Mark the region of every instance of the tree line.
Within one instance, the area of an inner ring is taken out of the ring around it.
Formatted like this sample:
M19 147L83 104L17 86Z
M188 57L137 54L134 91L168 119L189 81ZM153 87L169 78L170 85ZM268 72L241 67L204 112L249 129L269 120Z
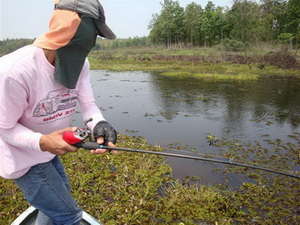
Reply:
M8 39L8 38L1 41L0 42L0 56L4 55L16 50L17 49L26 45L31 44L32 44L33 40L31 39Z
M126 39L108 40L98 40L94 50L109 49L114 49L122 47L157 45L171 46L176 45L208 47L221 44L229 50L242 50L248 45L260 43L266 43L290 45L295 48L300 48L300 0L260 0L260 4L249 0L233 0L232 8L226 7L215 6L210 0L203 9L199 4L192 2L185 7L181 7L178 0L164 0L160 3L162 7L160 12L153 15L148 27L150 32L148 37L135 37ZM27 44L31 44L33 40L27 39L7 39L0 42L0 55L6 54L18 48Z
M204 8L194 2L190 3L184 8L180 6L178 0L163 0L161 3L162 9L160 13L154 14L149 26L150 32L149 39L151 43L169 46L175 44L182 44L196 46L212 46L218 44L224 44L224 42L231 44L235 43L246 44L251 44L261 42L267 42L285 44L290 44L299 48L300 40L300 0L260 0L261 4L247 0L233 0L233 4L231 8L225 8L214 5L210 0Z

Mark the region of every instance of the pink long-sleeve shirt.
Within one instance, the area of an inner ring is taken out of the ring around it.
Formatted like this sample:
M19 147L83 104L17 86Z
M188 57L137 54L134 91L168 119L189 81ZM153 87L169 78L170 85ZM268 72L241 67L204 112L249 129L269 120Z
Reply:
M15 179L22 176L33 166L37 164L47 162L54 158L54 155L48 152L41 151L39 143L41 136L66 127L70 126L77 102L81 108L84 120L92 117L93 121L89 123L89 128L92 130L96 123L104 119L101 112L95 103L90 83L89 64L86 60L75 89L67 89L55 81L54 76L54 67L47 60L42 49L31 45L22 48L12 53L0 58L0 164L0 176L10 179Z

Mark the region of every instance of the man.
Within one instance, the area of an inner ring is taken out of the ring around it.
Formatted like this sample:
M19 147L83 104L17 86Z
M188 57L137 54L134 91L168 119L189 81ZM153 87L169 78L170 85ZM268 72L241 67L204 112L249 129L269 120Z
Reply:
M116 37L106 24L103 8L97 0L62 0L55 2L55 9L51 19L49 32L36 39L33 45L26 46L10 54L0 58L0 96L1 100L0 111L0 175L5 178L14 180L23 192L28 202L39 210L37 224L55 224L74 225L79 224L82 216L82 211L70 195L70 185L58 156L77 151L76 147L70 145L63 140L62 134L67 131L73 131L77 128L69 127L75 110L76 102L80 104L84 120L93 119L87 125L97 139L98 144L103 144L114 147L117 138L116 132L109 123L105 121L101 112L95 103L89 79L89 64L86 58L88 54L94 46L97 35L111 39ZM90 152L96 154L104 153L106 149L95 149Z

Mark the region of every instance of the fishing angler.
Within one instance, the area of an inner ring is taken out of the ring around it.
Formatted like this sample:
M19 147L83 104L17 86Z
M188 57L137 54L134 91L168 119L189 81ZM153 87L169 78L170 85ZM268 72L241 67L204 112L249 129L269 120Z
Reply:
M82 210L70 194L70 185L62 164L58 156L77 151L77 147L68 144L62 137L63 133L70 131L75 131L76 128L70 127L77 103L81 106L83 121L92 117L92 121L88 123L88 127L96 138L97 143L113 147L117 140L117 134L113 127L105 120L95 101L90 83L89 64L87 56L94 46L98 35L108 39L115 39L116 35L111 30L106 23L103 7L98 0L56 0L53 13L49 23L49 31L36 39L32 45L28 45L0 58L0 96L1 100L0 111L0 177L13 180L23 192L26 199L30 204L39 210L36 224L73 225L79 225L82 218ZM106 149L96 147L91 153L98 154L105 153Z

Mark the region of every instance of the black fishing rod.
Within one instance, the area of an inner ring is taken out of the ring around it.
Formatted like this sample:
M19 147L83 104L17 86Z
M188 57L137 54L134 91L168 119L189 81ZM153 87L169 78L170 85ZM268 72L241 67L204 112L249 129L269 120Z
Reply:
M289 173L266 168L258 166L251 165L238 163L234 162L233 161L232 159L228 159L228 161L224 161L216 159L207 158L196 156L191 156L174 153L161 152L144 150L136 149L122 148L116 147L112 147L100 145L95 142L82 142L80 147L81 147L87 150L100 149L114 150L121 151L134 152L138 153L151 154L166 156L182 158L189 159L205 161L218 163L222 164L226 164L234 166L249 168L265 171L290 177L300 179L300 177L296 175L291 172Z

